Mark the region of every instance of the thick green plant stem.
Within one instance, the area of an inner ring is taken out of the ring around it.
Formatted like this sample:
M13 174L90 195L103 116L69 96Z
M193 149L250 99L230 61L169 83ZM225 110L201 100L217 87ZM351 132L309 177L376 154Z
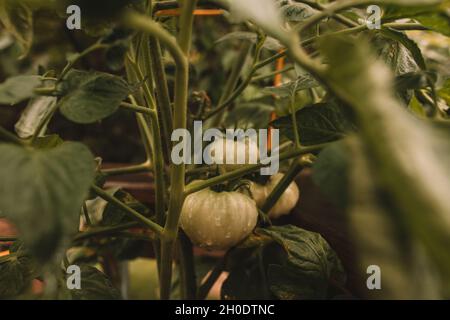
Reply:
M170 299L170 292L172 273L173 250L175 241L177 237L179 220L184 199L185 177L185 164L172 164L171 169L171 185L170 200L168 214L164 230L164 235L161 246L161 288L160 295L161 299ZM186 129L187 113L188 85L188 61L193 25L193 11L196 4L196 0L185 0L182 4L180 24L179 44L183 55L183 64L177 64L175 83L174 114L173 129Z
M142 34L141 44L139 47L139 53L137 53L139 65L144 72L144 80L149 90L153 93L154 89L153 73L150 54L149 39L150 37L146 34Z
M144 15L132 12L128 12L124 14L122 21L124 25L148 33L160 41L172 55L177 69L176 73L175 86L174 108L173 129L186 129L188 86L188 53L192 30L192 25L182 25L183 35L188 38L182 39L182 46L179 46L174 37L167 32L162 26ZM172 164L171 168L170 179L171 183L169 209L164 229L164 233L161 242L161 248L160 295L161 299L170 299L170 294L172 272L173 250L175 240L177 236L179 218L184 199L185 175L185 164L176 165ZM186 15L193 15L192 11L185 14L191 8L193 8L192 0L187 0L183 2L182 17L183 22L192 22L192 18L186 17Z
M153 160L154 158L153 170L155 185L155 205L156 219L157 223L161 225L164 223L165 207L165 190L164 167L164 163L162 155L162 144L159 135L154 134L158 131L159 127L158 125L156 111L150 110L153 111L147 114L150 118L153 129L152 131L146 126L147 120L144 115L138 114L137 118L142 127L144 138L148 141L149 147L153 146Z
M144 225L154 232L160 238L163 234L163 228L159 225L151 220L147 218L140 213L125 204L115 197L109 194L102 189L92 184L91 188L94 193L98 196L129 215L131 217Z
M193 246L190 240L184 233L180 231L178 239L178 246L179 264L181 284L181 295L182 299L192 300L196 298L197 284L195 265L194 261Z
M157 114L155 101L151 91L147 84L144 82L143 89L145 99L149 106L146 116L138 115L137 118L141 126L145 140L148 141L146 146L152 150L153 160L153 172L155 180L155 209L158 224L163 224L165 212L165 189L164 164L163 149L158 114ZM143 76L139 68L136 70L139 80L144 81ZM136 104L136 102L131 95L130 98L134 105L135 110L139 108ZM151 125L150 127L146 124L149 117ZM145 108L140 107L143 112ZM132 108L129 104L128 108Z
M126 167L110 168L101 170L102 174L106 175L107 176L115 176L133 174L138 173L147 172L152 170L152 166L150 161L146 161L146 162L139 164L127 166Z
M290 98L290 108L292 124L293 125L295 141L294 141L297 148L301 147L300 136L299 130L298 129L297 116L295 106L295 96L296 88L294 88Z
M170 145L169 141L172 133L172 109L164 66L162 58L162 53L159 41L153 37L149 37L150 55L153 73L153 78L156 79L155 86L158 110L162 124L163 134L167 156L166 160L169 161L170 151Z
M283 177L275 187L267 198L261 209L263 212L268 213L273 207L284 192L289 186L299 173L303 167L301 160L297 159L291 164L289 169Z

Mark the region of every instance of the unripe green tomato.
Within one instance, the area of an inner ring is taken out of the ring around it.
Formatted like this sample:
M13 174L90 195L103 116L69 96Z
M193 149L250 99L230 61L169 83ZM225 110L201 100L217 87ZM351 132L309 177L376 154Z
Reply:
M247 164L256 164L259 158L259 151L258 146L256 141L247 138L240 140L234 141L236 140L229 139L223 138L225 139L216 139L211 145L210 153L211 153L213 162L219 165L223 170L227 172L235 170ZM227 151L229 154L229 158L231 158L233 163L227 163ZM243 160L240 164L238 162L239 158Z
M299 199L300 192L298 187L295 182L292 182L284 192L273 207L268 213L269 217L273 219L278 218L283 215L287 215L294 208L297 203ZM258 207L262 207L264 203L268 197L275 187L284 176L282 173L277 173L270 178L266 185L261 185L253 182L250 189L253 197Z
M243 193L235 192L216 192L210 189L205 189L189 195L185 200L181 213L180 223L181 227L191 240L196 245L210 249L221 250L225 250L231 248L249 235L255 227L257 222L258 210L255 201Z

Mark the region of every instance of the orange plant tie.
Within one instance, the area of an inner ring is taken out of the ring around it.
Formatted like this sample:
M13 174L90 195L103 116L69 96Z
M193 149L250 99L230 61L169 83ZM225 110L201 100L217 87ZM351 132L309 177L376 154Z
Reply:
M11 251L8 250L0 252L0 257L6 256L10 254L10 252Z
M224 11L220 9L198 9L194 10L194 15L201 16L212 16L223 15ZM180 14L180 10L178 9L168 9L164 10L161 10L156 12L156 16L160 17L163 16L179 16Z

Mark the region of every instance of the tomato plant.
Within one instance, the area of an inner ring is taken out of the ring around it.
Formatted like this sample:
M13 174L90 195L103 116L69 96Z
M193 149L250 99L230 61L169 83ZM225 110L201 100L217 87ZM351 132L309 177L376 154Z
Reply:
M0 221L7 221L18 230L13 234L0 234L0 298L119 299L123 294L119 290L137 271L118 278L117 265L151 255L152 261L138 265L152 266L156 279L147 285L161 298L204 299L216 284L223 299L324 299L340 297L380 298L450 298L450 271L449 134L450 96L449 45L450 25L449 0L323 0L185 0L181 1L131 0L84 1L0 0L0 115ZM348 259L326 227L316 231L313 224L295 222L308 212L307 200L317 195L337 212L335 218L343 227L335 232L351 244L355 259ZM199 120L205 130L268 130L281 135L259 135L259 140L229 141L229 137L214 140L209 148L215 161L203 163L205 138L195 139ZM126 180L113 184L117 177L143 173L153 187L139 200L127 191ZM367 273L374 264L382 273L382 290ZM311 177L315 192L304 190L300 176ZM104 164L109 158L124 159L128 164L109 167ZM265 175L269 160L277 162L275 174ZM214 263L204 261L197 247L203 248L203 256L214 252ZM229 147L233 161L228 164L225 147ZM70 270L80 275L79 287Z

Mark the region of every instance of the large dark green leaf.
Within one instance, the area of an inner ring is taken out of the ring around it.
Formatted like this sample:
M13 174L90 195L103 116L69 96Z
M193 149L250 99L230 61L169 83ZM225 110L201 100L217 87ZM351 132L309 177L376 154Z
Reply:
M33 90L41 84L41 80L39 76L15 76L17 77L12 77L6 80L4 83L0 84L0 104L8 104L13 105L18 103L33 96L34 94Z
M305 145L312 145L336 140L342 138L349 132L356 128L345 111L342 106L332 101L315 104L296 111L297 126L299 131L300 142ZM277 119L271 123L274 127L280 129L282 133L292 140L296 139L295 138L291 114Z
M29 287L34 268L31 260L28 256L17 253L12 253L8 255L0 258L0 299L9 299L14 298L24 292Z
M330 280L342 287L345 285L346 277L345 273L338 257L326 241L320 234L308 231L291 225L285 226L276 226L265 229L259 229L261 233L272 237L275 242L283 248L286 254L286 258L281 264L269 264L267 271L267 279L270 289L277 298L282 299L323 299L328 297L330 284Z
M313 173L312 177L314 182L328 198L332 200L335 204L345 208L348 202L348 177L349 157L348 152L343 144L344 143L334 143L321 151L313 166Z
M111 115L118 109L120 104L130 92L130 88L122 78L109 74L97 72L88 72L72 70L63 81L60 89L64 94L59 103L61 113L68 119L77 123L87 124L95 122Z
M278 86L267 87L263 89L264 92L276 95L280 97L290 97L298 91L313 88L319 86L319 83L309 74L303 74L295 80L288 82L282 84Z
M432 265L415 238L406 230L407 226L399 216L399 212L382 182L380 181L376 163L370 163L370 156L359 138L353 137L346 141L347 150L352 158L352 164L349 168L349 186L351 193L348 209L348 216L349 226L359 262L355 266L356 273L363 284L368 277L367 270L368 266L375 265L381 269L381 290L370 290L363 285L361 292L362 298L379 299L434 299L442 297L438 287L446 287L446 285L441 285L437 273L433 270Z
M231 259L235 261L230 267L230 274L222 287L222 297L230 299L265 299L269 298L286 299L324 299L332 297L333 293L330 285L331 281L341 287L345 285L346 277L338 257L325 240L318 234L290 225L284 226L275 226L264 229L258 229L254 231L261 236L272 241L263 240L260 247L235 252Z
M76 232L79 224L79 212L93 179L94 173L94 160L91 153L84 145L77 143L65 143L52 149L46 149L32 150L15 145L5 144L0 144L0 212L13 221L18 227L25 243L32 253L42 260L49 259L67 235Z
M449 141L429 124L415 118L393 98L393 77L384 64L376 60L364 42L356 42L349 38L328 39L322 42L323 51L330 62L330 67L326 75L328 86L354 110L361 136L370 156L370 161L376 164L377 175L395 205L401 214L401 219L409 228L409 233L419 239L446 279L450 279L450 255L448 249L450 241L450 206L447 193L442 190L449 190L450 162L448 158L450 147Z
M444 84L442 88L438 91L439 96L446 101L447 105L450 106L450 79L447 79Z
M33 15L31 9L27 5L16 0L2 0L0 3L0 21L9 33L11 33L17 41L21 47L22 57L28 54L33 40Z
M430 28L430 29L441 33L447 36L450 36L450 17L448 13L444 11L441 12L416 16L415 19L416 19L423 25Z
M379 57L387 64L394 73L396 75L400 75L405 73L412 72L419 70L418 65L414 58L408 49L399 41L405 37L401 32L399 32L388 30L382 30L382 36L376 37L374 42L375 46L378 50Z
M224 122L224 128L233 128L246 129L250 128L257 129L263 129L267 128L270 120L270 116L274 109L272 106L266 104L255 102L249 102L237 105L234 109L227 113Z
M256 43L258 39L258 38L257 34L253 32L239 31L235 31L227 34L215 42L217 43L221 43L226 41L235 40L248 41L252 43ZM276 51L277 51L283 48L279 41L271 37L267 37L264 43L263 47L269 50Z
M286 21L293 22L297 22L295 23L301 22L305 20L316 13L317 13L317 11L308 5L303 3L291 2L281 7L281 12Z
M448 36L450 35L450 18L448 12L449 2L446 0L434 5L410 7L411 8L405 8L393 5L387 6L385 9L385 13L382 19L390 21L405 18L416 19L423 25L435 31Z
M70 290L71 295L73 300L120 300L120 294L118 290L113 286L111 282L106 275L94 267L87 265L80 265L81 273L81 289L76 289Z

